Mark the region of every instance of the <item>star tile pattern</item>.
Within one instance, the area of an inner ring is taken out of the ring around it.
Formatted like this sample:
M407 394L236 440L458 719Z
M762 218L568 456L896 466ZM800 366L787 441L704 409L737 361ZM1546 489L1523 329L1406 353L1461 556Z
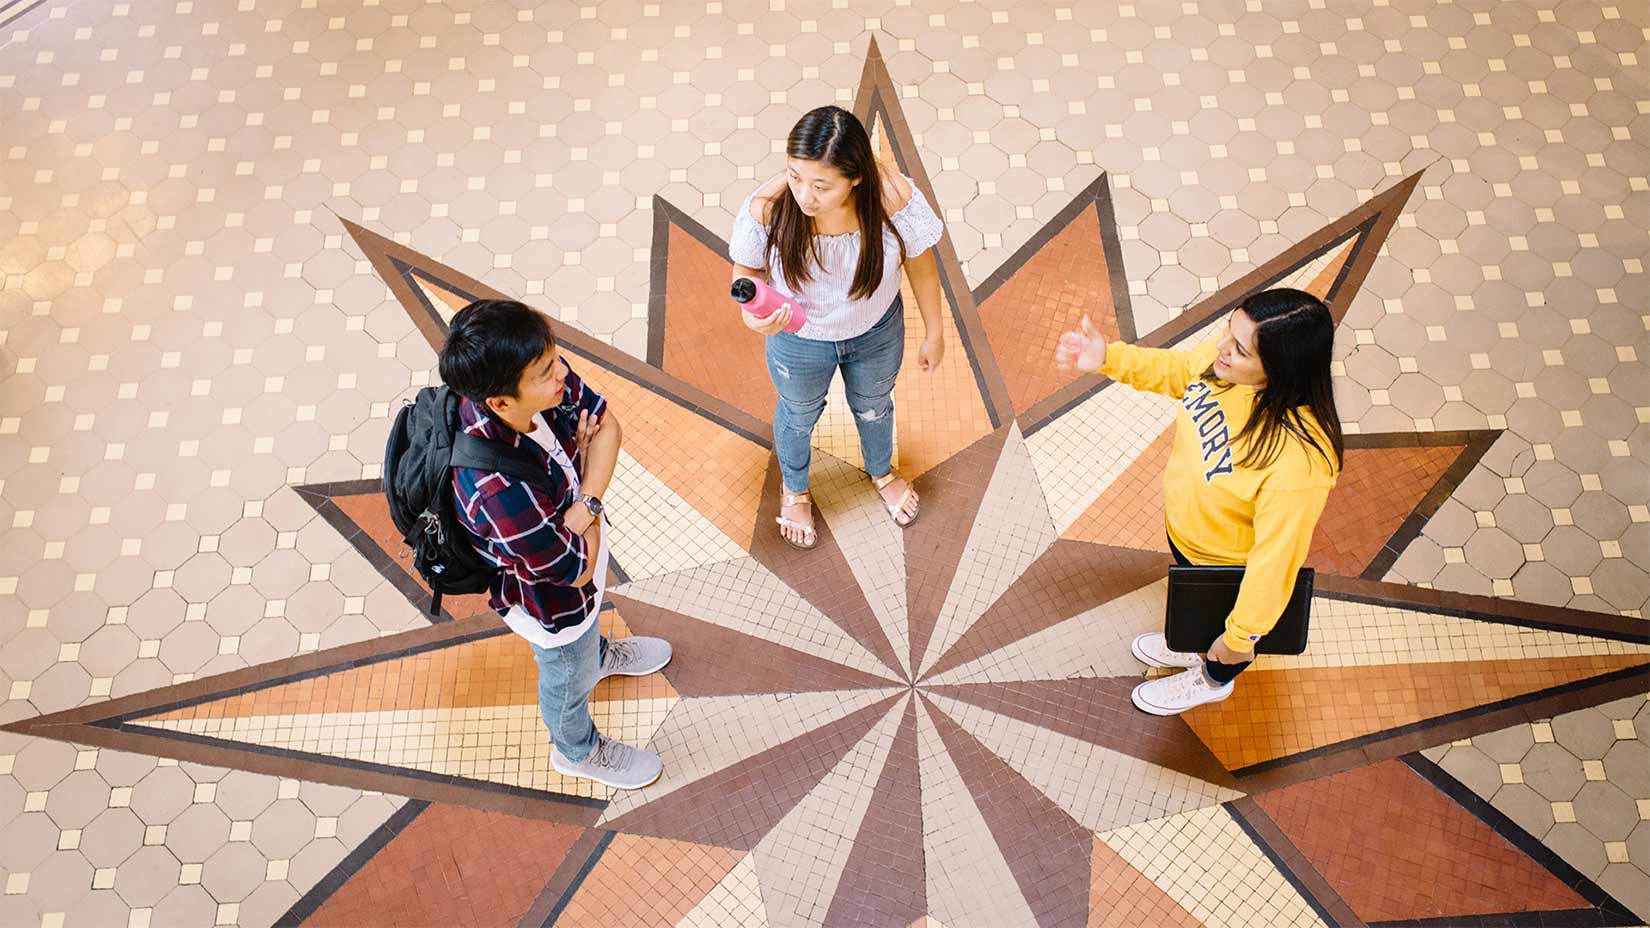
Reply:
M0 745L0 923L353 924L369 913L458 924L1308 924L1431 918L1447 923L1642 922L1646 654L1642 437L1643 244L1626 212L1643 205L1639 12L1623 9L1225 12L908 5L832 10L596 6L549 10L275 7L249 0L234 11L115 9L94 24L51 2L0 8L0 48L62 77L59 87L0 71L0 114L21 133L0 162L5 369L20 385L0 414L10 531L0 549L5 739ZM605 728L663 752L668 775L648 791L616 796L549 772L528 656L474 597L432 615L376 496L377 456L392 403L422 384L451 313L481 295L522 297L559 317L568 355L623 415L628 439L610 500L620 514L608 632L669 635L679 658L661 677L603 683L593 707ZM1230 701L1169 720L1134 713L1128 638L1162 620L1159 466L1170 408L1102 380L1050 371L1046 346L1083 311L1123 339L1170 347L1205 337L1247 292L1282 282L1318 292L1342 321L1337 366L1353 450L1311 555L1322 573L1309 653L1260 662ZM816 436L822 548L803 558L773 538L774 474L760 349L717 296L727 277L719 235L799 110L831 98L851 104L944 216L946 367L899 381L899 463L925 490L924 519L902 533L869 494L840 394ZM1326 810L1364 806L1375 836L1351 859ZM1392 848L1419 832L1430 868L1423 887ZM726 55L754 37L769 46L760 68Z

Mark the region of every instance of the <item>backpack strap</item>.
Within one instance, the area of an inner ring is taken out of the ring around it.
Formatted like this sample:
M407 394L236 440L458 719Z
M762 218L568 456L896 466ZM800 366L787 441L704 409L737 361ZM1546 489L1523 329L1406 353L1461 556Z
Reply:
M535 456L521 448L460 431L454 435L450 466L506 474L537 486L549 495L555 496L556 488L547 469Z

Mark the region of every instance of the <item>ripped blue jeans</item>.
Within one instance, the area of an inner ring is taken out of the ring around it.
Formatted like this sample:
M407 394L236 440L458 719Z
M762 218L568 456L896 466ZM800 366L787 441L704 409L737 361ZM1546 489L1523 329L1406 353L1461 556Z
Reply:
M837 368L841 369L847 401L853 413L861 444L866 473L877 478L890 471L894 429L893 388L903 359L905 329L902 298L896 297L884 316L866 333L841 341L811 340L784 331L766 339L766 364L779 396L774 415L774 437L785 488L796 494L808 490L812 432L825 407L827 394Z

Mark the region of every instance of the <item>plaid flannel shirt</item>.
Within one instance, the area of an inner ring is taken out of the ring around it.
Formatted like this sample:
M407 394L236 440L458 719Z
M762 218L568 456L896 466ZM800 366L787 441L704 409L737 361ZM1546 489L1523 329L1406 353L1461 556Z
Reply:
M478 404L464 398L459 408L464 432L526 449L545 464L554 493L501 473L454 467L452 481L458 516L475 537L477 550L502 568L490 589L490 605L501 614L518 604L551 633L580 624L594 605L595 579L581 587L572 585L588 566L587 540L564 527L561 516L576 499L563 470L535 440L516 431ZM581 410L598 417L606 410L606 401L569 370L561 406L539 413L539 428L547 428L578 467L582 466L581 449L576 448L576 424Z

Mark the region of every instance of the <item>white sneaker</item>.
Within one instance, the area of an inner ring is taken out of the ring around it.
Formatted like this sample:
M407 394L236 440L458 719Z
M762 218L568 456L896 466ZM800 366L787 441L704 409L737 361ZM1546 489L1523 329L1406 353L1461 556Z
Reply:
M1141 683L1133 690L1131 698L1138 709L1159 716L1176 715L1196 706L1226 700L1234 690L1235 682L1229 682L1222 686L1211 686L1206 679L1204 671L1200 667L1169 676L1161 677Z
M638 789L648 786L658 779L662 772L662 761L657 753L625 744L598 733L598 744L583 761L570 761L558 748L553 747L551 758L552 768L565 776L587 778L617 789Z
M671 645L662 638L635 636L610 640L600 668L599 680L613 675L644 676L658 671L671 661L673 653Z
M1161 668L1201 668L1203 664L1203 657L1197 653L1172 651L1168 648L1165 635L1160 632L1142 634L1134 638L1131 644L1131 653L1140 661L1149 666Z

